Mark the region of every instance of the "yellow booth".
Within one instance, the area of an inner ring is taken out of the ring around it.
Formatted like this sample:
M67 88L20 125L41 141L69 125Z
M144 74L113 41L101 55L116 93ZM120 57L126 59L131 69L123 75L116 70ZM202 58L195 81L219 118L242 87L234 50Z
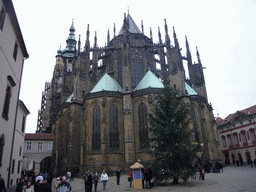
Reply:
M145 167L144 166L137 162L131 166L130 169L132 169L133 173L133 179L134 185L134 189L143 189L142 186L142 174L141 169Z

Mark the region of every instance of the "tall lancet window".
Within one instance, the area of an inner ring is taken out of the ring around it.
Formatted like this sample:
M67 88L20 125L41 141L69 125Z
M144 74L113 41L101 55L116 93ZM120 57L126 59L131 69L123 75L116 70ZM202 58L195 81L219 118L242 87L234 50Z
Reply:
M143 148L146 147L146 143L148 139L148 132L147 115L147 111L146 106L143 102L139 104L138 110L139 126L139 131L140 145L141 147L139 148Z
M118 109L116 105L115 104L111 104L109 111L109 145L110 149L119 149L119 138L118 121Z
M193 121L193 127L194 137L191 139L196 141L199 142L199 136L197 124L196 116L195 112L193 108L191 108L192 117Z
M101 118L100 111L100 107L97 105L95 105L93 109L93 114L92 131L92 150L95 151L100 151L101 149L101 121L100 123Z

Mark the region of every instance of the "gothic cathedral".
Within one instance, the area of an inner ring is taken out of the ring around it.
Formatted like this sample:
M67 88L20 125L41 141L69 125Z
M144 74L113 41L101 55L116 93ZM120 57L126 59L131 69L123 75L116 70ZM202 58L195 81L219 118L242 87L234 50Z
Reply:
M82 49L80 38L76 42L74 23L70 27L66 48L57 50L56 62L51 83L46 83L42 98L42 107L39 111L37 132L53 132L54 136L53 162L54 172L58 175L65 174L67 170L72 170L77 175L87 169L100 171L104 169L110 171L118 167L126 169L137 160L146 160L150 158L145 152L143 144L150 136L148 129L149 123L146 115L151 112L154 95L161 94L161 89L163 85L160 80L161 74L167 71L172 87L179 90L179 97L184 98L190 103L192 115L191 129L193 129L193 140L202 144L204 160L219 159L219 147L216 130L216 125L211 106L208 102L203 70L198 50L197 51L197 63L192 64L192 59L187 38L186 42L186 56L182 56L178 40L173 27L173 35L174 42L171 46L167 25L165 19L165 40L162 41L160 29L158 29L159 43L153 43L152 33L150 29L150 38L144 35L143 22L140 30L130 15L125 14L123 24L118 35L114 25L114 36L111 40L108 30L106 47L98 47L96 31L93 46L90 46L89 36L90 32L88 24L85 44ZM185 77L183 61L187 63L189 78Z

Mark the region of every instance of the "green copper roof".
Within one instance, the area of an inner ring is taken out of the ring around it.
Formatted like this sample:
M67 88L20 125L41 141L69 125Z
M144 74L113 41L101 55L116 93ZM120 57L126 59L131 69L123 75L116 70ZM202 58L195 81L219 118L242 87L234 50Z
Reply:
M140 90L145 89L150 87L155 88L164 88L163 82L162 84L159 79L149 70L142 79L139 83L134 90Z
M106 73L105 74L95 86L91 92L89 93L93 93L103 91L103 90L108 91L122 91L122 90L121 86L117 83L118 82Z
M198 94L190 85L185 82L185 87L188 93L188 95L198 95Z
M126 18L128 20L129 24L129 32L132 33L137 33L141 34L142 33L134 21L130 15L129 13ZM123 33L123 27L124 27L123 25L118 34L118 35L122 35Z
M68 99L67 98L66 103L70 103L72 98L73 98L74 94L72 93Z

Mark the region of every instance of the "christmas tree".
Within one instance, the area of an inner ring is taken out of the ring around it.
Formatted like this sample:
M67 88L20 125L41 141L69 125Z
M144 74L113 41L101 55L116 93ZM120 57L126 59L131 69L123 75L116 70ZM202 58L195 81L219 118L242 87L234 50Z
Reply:
M155 175L157 181L166 181L171 178L173 179L173 184L178 184L179 177L186 182L188 178L197 172L197 165L198 159L197 153L200 149L200 145L197 143L192 141L192 131L189 127L191 114L189 106L182 97L178 97L178 91L174 90L170 87L170 82L165 76L163 82L164 85L163 94L156 96L156 100L152 114L149 114L150 125L149 130L151 134L149 141L148 153L153 157L150 163L152 169Z

